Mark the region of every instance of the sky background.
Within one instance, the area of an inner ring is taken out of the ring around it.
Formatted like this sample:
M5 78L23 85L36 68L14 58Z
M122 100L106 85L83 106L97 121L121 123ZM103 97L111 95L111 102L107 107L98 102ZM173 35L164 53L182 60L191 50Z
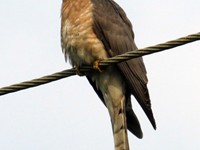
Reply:
M103 105L87 81L84 77L73 76L48 84L6 95L0 97L0 150L7 150L103 150L109 150L113 149L113 140L110 120L107 110ZM142 150L152 149L161 150L175 150L179 149L184 150L194 150L200 149L200 58L200 41L163 52L151 55L145 56L144 59L148 73L149 82L148 86L150 91L152 102L152 107L157 124L157 129L155 132L143 112L133 97L132 98L133 107L140 121L145 137L141 140L130 134L129 135L130 150ZM0 0L0 87L6 86L50 74L59 71L71 68L65 62L60 45L60 13L61 1L49 0ZM139 48L142 48L198 32L200 32L200 0L152 0L154 1L144 0L137 1L135 0L116 0L124 9L132 23L136 38L136 42Z

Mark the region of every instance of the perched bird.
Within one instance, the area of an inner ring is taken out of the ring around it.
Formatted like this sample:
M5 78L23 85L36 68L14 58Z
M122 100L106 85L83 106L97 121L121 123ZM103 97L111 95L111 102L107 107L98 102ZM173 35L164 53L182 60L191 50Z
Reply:
M61 41L62 47L66 60L69 59L72 66L78 68L84 65L93 65L98 69L98 61L130 51L137 50L134 40L134 35L131 23L123 10L117 3L112 0L63 0L61 14ZM127 133L127 129L139 138L144 137L138 120L132 109L131 100L131 95L133 95L144 111L151 123L154 129L157 129L151 108L149 93L147 87L147 81L146 71L142 57L138 58L107 67L101 71L95 70L85 74L93 88L107 108L109 112L111 120L115 147L116 150L128 150L129 148Z

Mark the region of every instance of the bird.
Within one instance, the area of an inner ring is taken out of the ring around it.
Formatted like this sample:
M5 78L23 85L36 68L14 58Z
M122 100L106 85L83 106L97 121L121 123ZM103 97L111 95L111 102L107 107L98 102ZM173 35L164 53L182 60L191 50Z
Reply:
M156 129L156 125L151 106L151 102L147 85L148 82L146 69L142 57L137 58L106 67L106 68L101 69L98 65L100 61L121 54L138 49L134 40L135 36L132 28L133 28L131 23L123 9L113 0L63 0L61 8L61 44L63 53L66 61L69 61L72 66L78 69L85 65L93 65L93 70L84 74L96 93L108 110L110 116L112 127L114 142L114 146L115 150L129 150L129 144L128 140L127 129L138 138L143 138L143 133L138 119L132 108L131 99L131 95L133 95L141 107L148 118L154 129Z

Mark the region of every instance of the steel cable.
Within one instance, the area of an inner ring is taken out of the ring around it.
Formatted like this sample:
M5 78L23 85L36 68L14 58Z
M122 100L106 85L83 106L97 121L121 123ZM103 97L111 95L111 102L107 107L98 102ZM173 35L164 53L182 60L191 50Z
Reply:
M124 54L119 55L99 62L99 68L104 67L125 61L135 58L163 51L169 49L174 48L178 46L184 45L195 41L200 40L200 32L197 32L199 33L189 35L178 39L169 41L164 43L153 46L148 47L140 49L136 51L131 51ZM21 90L29 88L34 87L51 82L64 78L72 76L77 74L77 70L73 68L72 69L66 70L59 72L46 76L28 81L27 81L20 83L11 85L6 87L0 88L0 96ZM79 68L80 73L84 73L93 69L93 66L84 66L81 68Z

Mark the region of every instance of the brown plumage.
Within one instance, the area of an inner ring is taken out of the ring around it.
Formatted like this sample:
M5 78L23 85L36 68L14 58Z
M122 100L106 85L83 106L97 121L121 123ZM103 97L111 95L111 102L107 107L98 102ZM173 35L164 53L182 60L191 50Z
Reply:
M62 46L66 59L68 58L73 66L80 67L85 64L93 64L96 60L100 60L130 51L137 50L137 48L134 42L134 36L131 24L123 10L112 0L63 0L62 9L61 38ZM120 63L115 66L108 67L101 73L97 71L91 72L85 75L102 101L108 109L111 119L115 144L115 149L124 150L128 150L128 141L126 128L139 138L142 138L143 134L138 120L132 109L131 102L131 95L133 95L139 103L142 108L149 119L155 130L156 126L151 108L151 104L147 87L147 83L146 70L142 58L136 58L138 59L133 59L126 62Z

